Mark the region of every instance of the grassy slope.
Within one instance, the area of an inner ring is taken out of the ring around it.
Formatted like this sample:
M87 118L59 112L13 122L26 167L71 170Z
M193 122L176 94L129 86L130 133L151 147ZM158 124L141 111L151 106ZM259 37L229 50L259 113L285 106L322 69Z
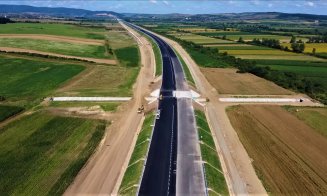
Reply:
M3 121L8 118L24 110L24 108L15 106L4 105L0 105L0 122Z
M326 137L327 137L327 120L326 122L327 116L327 108L325 107L302 107L288 106L283 108L285 108L285 109L293 114L298 118L303 121L315 130Z
M198 128L199 137L201 142L200 146L201 148L202 159L206 162L205 166L207 185L208 187L217 193L210 191L209 192L210 195L216 195L216 193L223 195L228 195L228 190L227 186L222 170L219 159L211 132L205 116L201 111L195 111L196 116L196 120Z
M45 62L30 60L20 59L16 58L12 58L0 57L0 78L3 80L0 84L0 89L1 95L12 101L24 100L33 101L37 98L41 98L48 95L56 88L63 83L82 71L84 67L79 65L65 64L56 63L50 62Z
M104 122L93 120L53 116L42 113L35 113L11 123L5 127L0 129L0 172L2 177L0 179L0 192L5 195L9 194L24 195L47 195L51 190L51 195L61 195L90 155L91 155L103 135L105 127Z
M144 121L142 129L138 136L135 147L131 157L129 163L127 170L125 172L122 182L119 189L119 194L124 195L135 195L137 190L137 186L133 186L138 184L142 173L142 169L144 164L144 159L146 155L149 144L149 140L151 136L152 132L152 128L151 126L155 117L151 114L147 115Z
M153 39L150 38L144 34L147 39L148 39L152 46L152 48L154 52L156 64L156 68L155 75L158 76L162 74L162 63L163 65L162 59L161 52L158 46L153 40Z
M104 46L89 45L76 43L71 43L54 41L44 40L27 39L11 38L0 38L0 47L10 47L28 49L40 51L45 52L56 53L66 55L95 58L113 58L113 56L106 53L105 48Z
M95 28L81 27L76 25L60 24L35 23L11 23L9 24L1 25L0 32L0 34L43 34L56 35L67 36L84 38L97 39L104 39L104 35L105 29L103 28Z

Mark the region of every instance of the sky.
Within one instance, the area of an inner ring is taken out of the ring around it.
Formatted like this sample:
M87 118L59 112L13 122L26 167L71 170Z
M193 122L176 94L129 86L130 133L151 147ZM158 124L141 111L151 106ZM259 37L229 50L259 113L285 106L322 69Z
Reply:
M43 7L62 7L79 8L91 10L112 11L120 13L146 13L157 14L174 13L197 14L228 13L253 12L261 12L272 11L288 13L303 13L327 15L327 0L248 0L191 0L187 1L183 0L123 0L77 0L19 0L21 1L13 0L0 0L0 4L19 4Z

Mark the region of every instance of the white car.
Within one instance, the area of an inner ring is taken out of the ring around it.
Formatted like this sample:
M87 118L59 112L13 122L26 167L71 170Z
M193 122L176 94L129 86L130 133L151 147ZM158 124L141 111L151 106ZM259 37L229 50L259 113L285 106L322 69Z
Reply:
M160 116L161 110L157 110L156 119L160 119Z

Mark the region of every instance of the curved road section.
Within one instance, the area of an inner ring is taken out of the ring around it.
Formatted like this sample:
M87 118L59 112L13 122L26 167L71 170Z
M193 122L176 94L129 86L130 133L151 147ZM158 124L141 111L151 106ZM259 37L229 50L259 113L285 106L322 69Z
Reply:
M180 61L171 47L164 41L157 36L146 30L135 25L128 23L128 25L144 33L153 39L158 45L161 52L163 63L162 85L160 91L162 97L159 101L158 112L154 128L151 142L145 166L138 193L140 195L207 195L206 185L204 175L204 170L199 143L194 114L191 98L177 97L173 97L173 91L189 91L189 90Z

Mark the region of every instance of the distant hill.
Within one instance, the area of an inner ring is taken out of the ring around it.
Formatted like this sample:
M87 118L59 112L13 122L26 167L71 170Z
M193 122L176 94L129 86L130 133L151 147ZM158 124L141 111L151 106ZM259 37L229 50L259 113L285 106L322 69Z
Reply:
M88 18L107 17L112 15L118 17L126 19L137 20L150 20L185 21L205 21L238 20L263 20L267 19L300 20L327 20L327 15L300 14L296 14L275 12L251 12L239 13L205 14L181 14L177 13L167 14L149 14L127 13L118 13L110 11L93 11L82 9L69 8L59 7L54 8L48 7L37 7L22 5L0 5L0 16L7 15L12 16L10 15L18 16L22 15L39 16L65 17L76 18Z
M22 14L37 15L45 16L66 17L84 17L86 18L110 16L111 15L117 16L121 16L121 15L115 12L109 11L93 11L82 9L69 8L59 7L54 8L48 7L38 7L23 5L1 5L0 3L0 14L3 15L11 15L15 14L16 15Z

